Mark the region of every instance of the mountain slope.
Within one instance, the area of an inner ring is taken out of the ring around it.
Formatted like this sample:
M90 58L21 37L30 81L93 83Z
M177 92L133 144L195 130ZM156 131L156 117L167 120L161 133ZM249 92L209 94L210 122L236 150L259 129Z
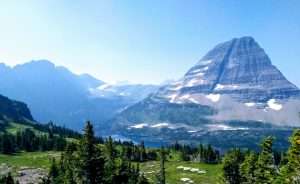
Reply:
M12 121L34 121L29 109L28 110L27 105L21 102L11 100L4 96L0 95L0 120L5 121L9 120Z
M247 102L265 102L270 99L284 99L292 97L300 97L300 92L298 88L287 80L276 67L272 65L270 59L264 51L252 37L243 37L242 38L229 41L218 45L210 51L193 67L187 72L183 78L172 85L167 87L167 91L160 91L159 93L163 96L169 95L172 99L170 100L178 100L183 96L187 94L197 94L201 93L206 94L228 94L232 97L240 101Z
M96 88L90 88L91 95L95 97L110 98L126 98L132 104L144 99L152 93L156 91L159 87L158 85L144 84L134 84L126 83L108 84L106 83Z
M282 134L281 129L285 130L287 126L300 126L300 91L297 87L287 80L277 68L272 65L271 61L267 55L254 39L250 37L244 37L240 38L236 38L218 45L210 51L178 81L171 83L160 88L155 94L151 95L146 99L130 107L118 115L110 121L111 129L113 133L137 139L143 137L152 140L160 141L165 140L197 140L201 139L218 141L225 145L224 140L215 139L217 135L223 137L227 134L238 137L247 135L244 140L252 136L250 132L260 134L256 138L268 133L273 134ZM236 141L230 142L236 144L240 143L237 137Z

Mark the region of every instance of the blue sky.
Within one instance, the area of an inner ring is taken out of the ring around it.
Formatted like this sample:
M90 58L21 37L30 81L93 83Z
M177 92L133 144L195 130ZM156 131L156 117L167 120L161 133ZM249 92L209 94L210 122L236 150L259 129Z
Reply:
M61 0L36 0L16 1L0 1L0 61L10 65L27 62L33 59L48 59L56 64L65 66L77 73L89 73L101 79L109 82L126 80L138 83L159 83L165 80L179 78L209 50L218 43L237 37L248 35L253 36L267 52L273 62L285 75L291 81L300 86L300 0L254 0L248 1L226 0L129 0L105 0L101 1Z

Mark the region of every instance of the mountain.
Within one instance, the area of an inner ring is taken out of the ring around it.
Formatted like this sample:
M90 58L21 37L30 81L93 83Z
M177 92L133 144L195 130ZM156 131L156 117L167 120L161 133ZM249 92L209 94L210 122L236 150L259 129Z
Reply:
M300 126L300 90L285 78L281 72L272 64L270 59L266 53L252 37L242 37L233 39L229 41L219 44L210 51L178 81L163 86L155 93L144 100L126 109L111 120L109 124L111 124L110 131L117 134L137 139L142 139L156 140L156 142L160 142L168 140L202 140L218 142L220 146L225 145L227 140L216 139L216 136L225 137L229 135L237 138L237 142L232 141L231 144L238 144L242 135L249 138L250 132L258 133L262 137L266 132L280 134L277 130L292 126Z
M292 97L300 98L300 92L298 88L287 80L277 68L271 64L270 59L264 51L252 37L244 37L239 39L234 39L218 45L210 51L193 67L187 72L183 78L172 85L168 86L166 90L160 91L159 95L168 98L172 101L180 101L185 95L196 94L203 94L212 95L208 98L214 99L225 94L245 103L250 102L265 102L271 99L286 99Z
M29 109L28 109L27 105L21 102L12 100L4 96L0 95L0 121L34 121L34 120Z
M77 75L68 70L67 68L55 65L49 61L45 60L38 60L14 66L16 67L9 67L4 64L0 64L0 93L10 98L25 102L28 105L37 121L46 123L51 120L60 125L79 130L83 127L83 123L88 119L95 123L100 124L113 116L127 107L141 100L156 88L151 85L124 85L112 86L88 74ZM103 86L111 86L108 88L102 89Z

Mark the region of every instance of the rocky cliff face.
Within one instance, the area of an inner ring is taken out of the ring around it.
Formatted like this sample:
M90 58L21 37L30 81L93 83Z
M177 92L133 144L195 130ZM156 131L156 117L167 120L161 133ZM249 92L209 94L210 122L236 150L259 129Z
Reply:
M275 99L279 100L291 98L296 98L300 97L300 92L298 88L287 80L277 68L271 64L270 59L264 51L252 37L241 37L243 38L234 39L218 45L210 51L193 67L188 71L182 79L166 87L157 93L157 96L168 98L170 102L179 102L186 99L188 96L200 94L211 95L207 97L216 101L224 94L228 95L239 101L246 103L264 103L271 99ZM197 97L193 100L197 102Z

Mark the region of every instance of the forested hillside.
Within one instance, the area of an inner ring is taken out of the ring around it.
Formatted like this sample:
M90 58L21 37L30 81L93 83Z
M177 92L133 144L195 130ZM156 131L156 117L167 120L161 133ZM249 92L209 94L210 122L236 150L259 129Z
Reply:
M136 144L132 142L123 142L114 140L110 137L106 138L99 138L95 137L93 127L91 123L87 122L82 136L76 133L69 135L72 139L68 138L55 128L43 134L36 135L34 144L27 148L36 148L33 150L26 148L28 138L35 132L27 129L22 133L11 134L11 139L22 140L20 145L17 141L13 144L14 152L1 152L5 155L0 155L1 167L6 167L8 172L2 176L2 183L12 183L23 182L25 176L34 178L36 174L28 173L30 171L39 173L40 177L30 181L45 184L61 184L59 183L76 184L87 183L96 184L100 183L107 184L150 184L158 183L162 184L171 183L175 184L190 183L208 183L212 184L219 183L229 184L264 183L295 183L299 182L300 163L299 158L300 148L299 144L300 130L295 130L290 139L291 144L287 152L282 150L273 150L272 146L276 139L272 137L266 137L262 142L260 151L248 150L236 148L229 150L225 153L221 153L210 145L204 145L200 144L197 146L183 145L176 142L174 144L159 148L146 148L143 142ZM30 164L25 161L28 152L35 156L30 158L42 157L44 160L34 161L34 164ZM23 168L25 164L30 165L30 168ZM56 133L50 131L56 129ZM47 144L49 147L42 147ZM42 168L40 172L38 168Z

